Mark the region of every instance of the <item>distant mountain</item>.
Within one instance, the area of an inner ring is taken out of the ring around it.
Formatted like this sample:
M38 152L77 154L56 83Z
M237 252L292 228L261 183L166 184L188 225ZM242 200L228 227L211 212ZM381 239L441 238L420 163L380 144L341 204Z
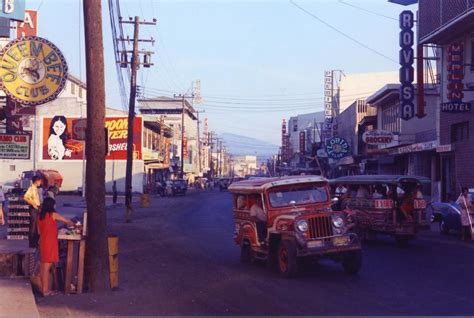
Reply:
M219 135L225 142L226 147L229 152L233 155L241 156L242 155L257 155L258 161L265 161L270 158L274 155L278 154L279 146L272 144L268 142L253 138L229 133L224 133Z

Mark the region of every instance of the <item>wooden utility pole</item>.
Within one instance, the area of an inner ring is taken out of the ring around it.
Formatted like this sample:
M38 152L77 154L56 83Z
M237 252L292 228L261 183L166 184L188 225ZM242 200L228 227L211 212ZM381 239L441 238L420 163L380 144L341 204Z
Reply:
M104 60L104 55L102 28L102 13L101 0L83 0L86 66L87 90L87 117L86 140L86 198L88 215L87 224L88 231L85 261L85 286L91 291L105 291L110 289L108 265L107 238L107 224L105 204L105 159L104 155L105 143L105 133L104 129L105 111Z
M181 148L180 173L180 178L184 180L184 135L186 131L185 130L185 115L186 107L185 102L186 104L186 98L194 98L194 94L190 95L183 94L182 96L181 94L177 95L175 93L174 97L177 98L181 98L182 105L181 114Z
M156 25L156 19L152 22L140 22L139 16L135 16L134 21L122 21L120 18L120 23L129 24L134 24L134 28L133 47L132 51L121 52L125 57L122 61L116 61L125 67L129 66L126 58L128 52L132 54L130 65L131 65L130 92L129 105L128 124L127 147L126 177L125 180L125 220L127 223L131 221L131 215L133 210L132 205L132 181L133 159L134 120L135 118L135 103L137 92L137 71L140 64L139 53L145 53L145 59L143 64L145 67L149 67L153 64L149 62L149 58L152 52L145 51L143 52L139 52L138 42L154 42L154 40L143 40L139 39L139 28L141 24ZM126 40L121 38L120 41L124 41Z
M201 149L200 132L200 125L199 114L206 111L202 110L204 111L196 111L197 115L197 132L198 136L197 140L198 150L199 170L199 172L202 172L202 162L201 157L202 159L201 153Z
M209 158L210 177L213 178L214 178L214 169L213 156L212 158L213 152L213 148L214 144L213 139L213 132L209 132L208 135L208 137L209 153L210 151Z

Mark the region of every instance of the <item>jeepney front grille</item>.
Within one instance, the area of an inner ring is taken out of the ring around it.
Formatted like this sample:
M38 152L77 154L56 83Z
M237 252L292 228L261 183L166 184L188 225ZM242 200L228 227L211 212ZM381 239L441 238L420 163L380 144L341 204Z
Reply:
M310 238L319 238L333 236L333 232L332 221L331 216L321 216L313 217L308 219L309 228L309 232Z

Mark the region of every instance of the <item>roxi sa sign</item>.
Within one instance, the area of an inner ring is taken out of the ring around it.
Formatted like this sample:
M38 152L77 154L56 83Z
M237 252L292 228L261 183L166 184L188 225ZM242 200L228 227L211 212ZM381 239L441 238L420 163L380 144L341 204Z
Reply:
M415 92L413 84L414 78L414 68L413 70L414 52L413 48L414 40L414 33L412 29L414 25L414 16L412 12L407 9L400 14L400 26L401 30L399 43L401 48L399 58L401 67L399 75L401 84L400 91L400 117L405 120L408 120L414 117L415 113L414 98Z

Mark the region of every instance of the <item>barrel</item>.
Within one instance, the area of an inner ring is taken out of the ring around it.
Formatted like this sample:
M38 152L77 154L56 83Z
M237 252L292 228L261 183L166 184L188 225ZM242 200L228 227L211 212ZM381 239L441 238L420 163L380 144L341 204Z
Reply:
M150 199L149 194L145 193L141 195L140 200L140 207L142 208L146 208L150 206Z
M119 267L118 258L118 243L119 239L118 236L114 235L109 235L108 238L108 243L109 261L110 283L111 289L115 289L118 288L118 271Z

